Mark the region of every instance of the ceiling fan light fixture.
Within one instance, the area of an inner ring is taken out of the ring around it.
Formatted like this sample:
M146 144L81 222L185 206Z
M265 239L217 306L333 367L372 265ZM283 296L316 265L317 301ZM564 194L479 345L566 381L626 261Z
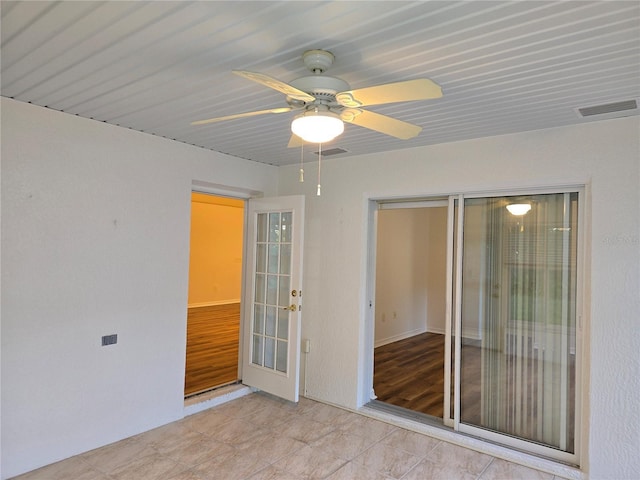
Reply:
M510 204L506 206L507 209L512 215L517 216L522 216L529 212L532 209L531 204L527 203L523 203L521 204Z
M325 143L332 140L344 132L344 123L338 115L331 112L325 111L309 110L295 117L292 122L291 129L293 133L307 142L312 143Z

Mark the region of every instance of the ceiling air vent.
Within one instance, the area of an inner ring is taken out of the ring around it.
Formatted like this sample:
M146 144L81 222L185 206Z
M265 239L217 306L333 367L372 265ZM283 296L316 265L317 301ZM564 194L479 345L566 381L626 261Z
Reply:
M333 149L323 150L322 149L322 153L323 157L341 154L344 153L348 153L348 151L341 148L331 148ZM314 152L317 156L320 152L316 151L318 152Z
M578 108L579 115L583 117L589 117L597 115L601 115L610 114L632 110L637 110L638 106L636 99L606 104L582 108Z

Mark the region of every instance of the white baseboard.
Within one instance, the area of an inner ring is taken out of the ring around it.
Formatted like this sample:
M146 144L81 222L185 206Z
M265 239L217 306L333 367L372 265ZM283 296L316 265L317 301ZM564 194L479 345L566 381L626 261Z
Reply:
M482 339L479 335L477 330L471 329L463 329L463 338L475 340L480 340ZM445 335L446 333L445 329L427 327L427 332Z
M405 332L385 338L376 340L374 342L374 348L376 348L388 344L424 333L427 331L426 328L421 328L410 331Z
M426 332L445 335L446 334L445 329L430 327L425 328L427 329L418 329L411 331L401 333L387 338L379 339L374 342L374 348L376 348L391 343L409 338ZM463 332L463 338L475 340L481 340L481 338L478 334L477 330L465 329Z
M482 338L477 329L465 329L463 328L462 332L463 338L475 340L482 340Z
M188 308L194 308L210 306L226 305L229 304L240 303L240 299L231 299L227 300L223 300L210 302L204 302L188 304Z
M429 333L441 334L443 335L446 333L444 328L441 328L427 327L426 331Z

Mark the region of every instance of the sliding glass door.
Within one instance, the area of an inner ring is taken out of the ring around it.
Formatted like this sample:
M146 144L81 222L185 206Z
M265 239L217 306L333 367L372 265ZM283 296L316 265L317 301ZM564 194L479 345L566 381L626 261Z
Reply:
M579 325L581 298L581 244L582 188L505 194L460 194L447 196L446 208L446 292L444 356L444 389L442 397L442 423L455 430L524 451L578 465L580 402L580 350ZM425 387L418 378L411 386L415 390ZM419 282L413 282L411 291L422 291ZM415 363L405 362L407 369L416 370ZM380 301L381 316L384 322L384 307ZM376 398L371 384L372 399Z
M576 443L575 427L576 401L576 317L578 274L578 192L561 192L536 195L464 198L460 215L457 256L460 265L454 264L459 294L453 300L452 339L455 345L454 365L457 378L453 424L462 431L567 461L575 461Z

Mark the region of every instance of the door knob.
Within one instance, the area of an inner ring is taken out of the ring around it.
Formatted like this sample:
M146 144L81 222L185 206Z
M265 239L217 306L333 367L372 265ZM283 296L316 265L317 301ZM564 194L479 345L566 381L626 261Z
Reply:
M293 312L297 310L297 306L294 304L292 304L288 307L281 307L285 310L289 310Z

